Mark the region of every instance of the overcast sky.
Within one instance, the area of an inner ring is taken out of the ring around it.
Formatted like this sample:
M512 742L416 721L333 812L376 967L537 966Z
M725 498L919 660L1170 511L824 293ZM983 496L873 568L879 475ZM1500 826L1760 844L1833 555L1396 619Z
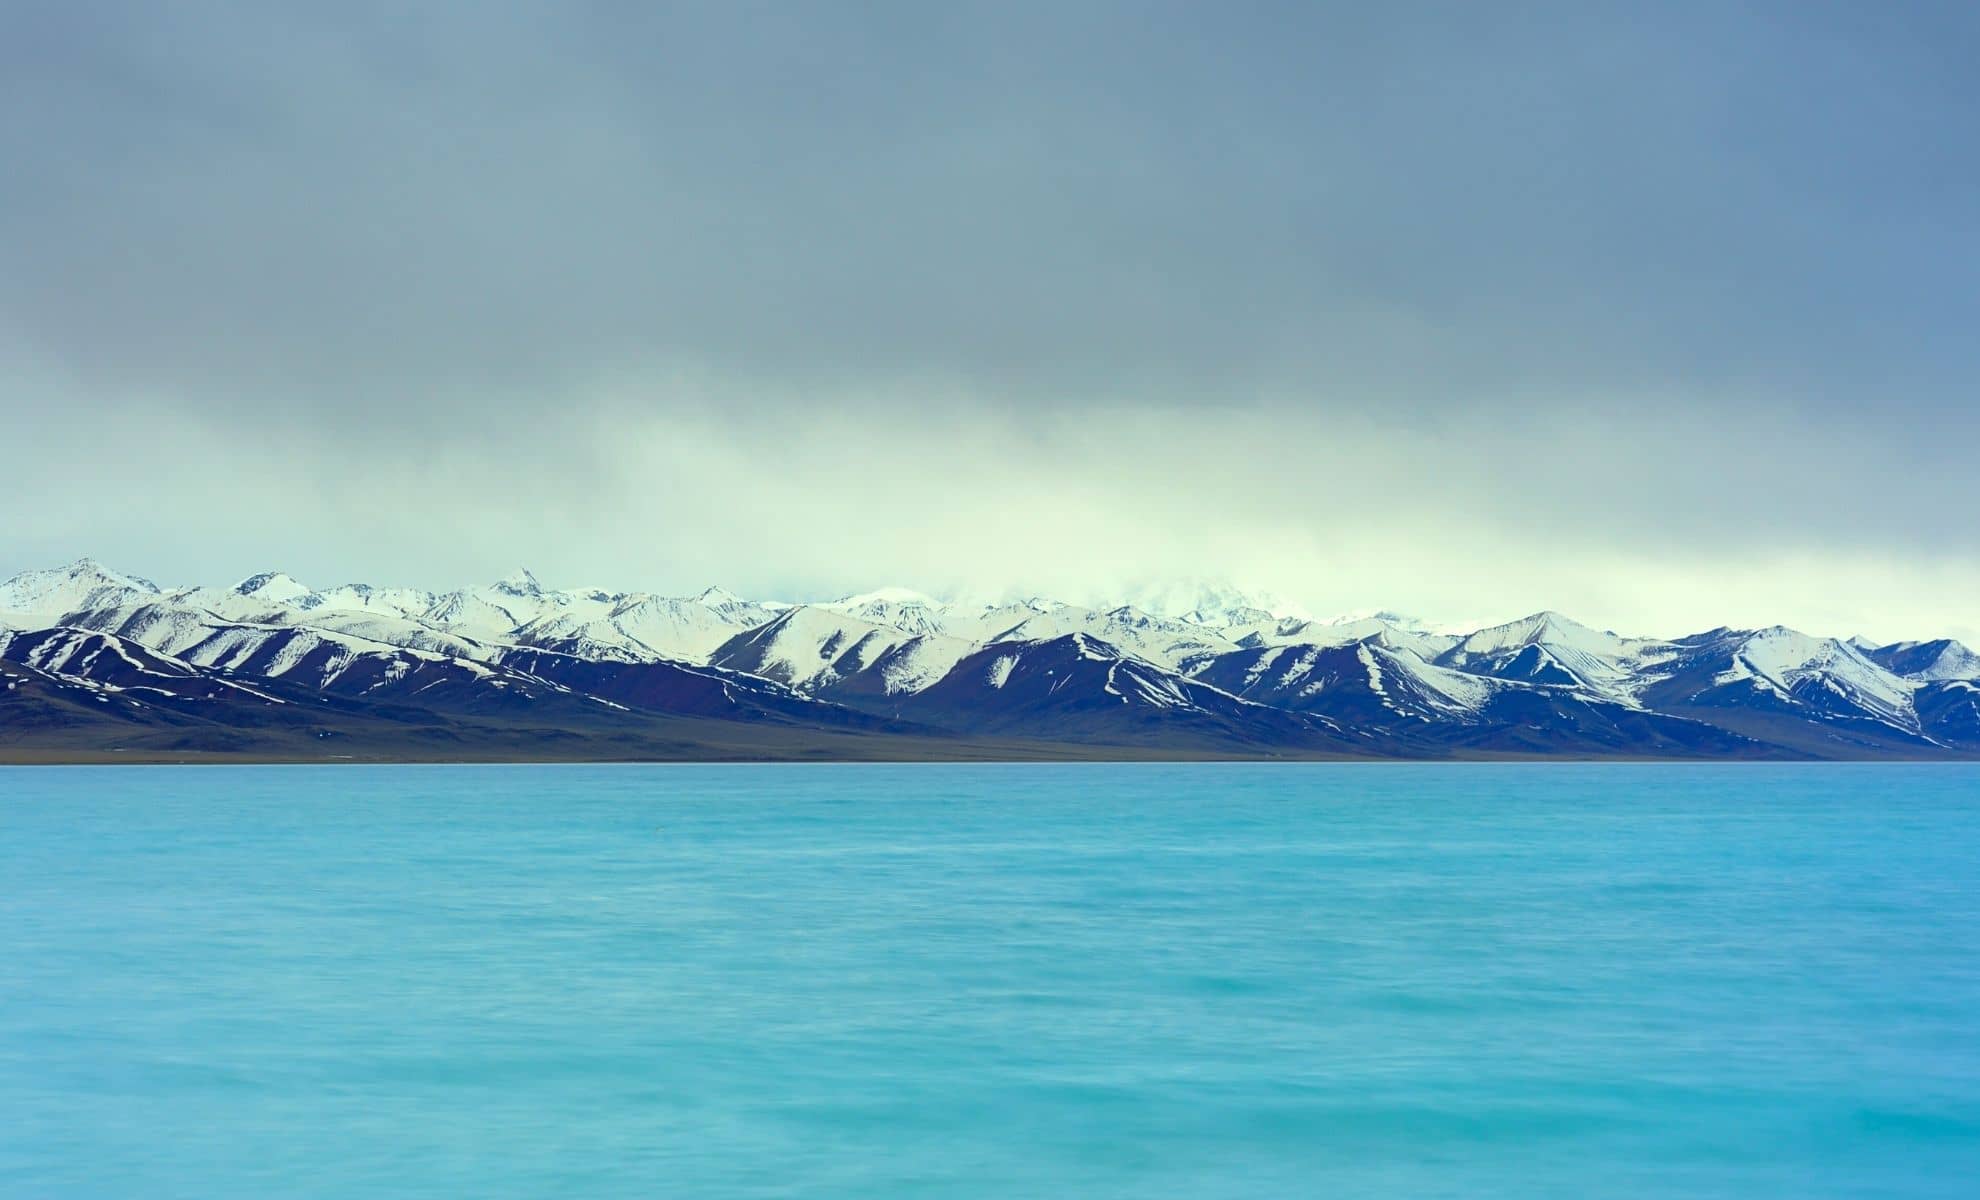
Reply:
M88 555L169 581L229 581L256 570L442 587L529 565L550 584L822 596L882 583L1095 596L1134 580L1210 575L1283 593L1320 612L1387 606L1442 620L1501 620L1547 606L1629 633L1769 622L1894 638L1980 631L1980 9L1968 4L988 4L124 4L0 1L0 473L0 574Z

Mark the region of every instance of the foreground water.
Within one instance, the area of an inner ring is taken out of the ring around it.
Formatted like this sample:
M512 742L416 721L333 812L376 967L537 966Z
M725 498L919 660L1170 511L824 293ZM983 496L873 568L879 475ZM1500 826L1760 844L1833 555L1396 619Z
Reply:
M1219 1197L1974 1196L1980 1170L1980 772L1960 767L1398 766L1127 766L148 768L0 770L0 1194L25 1197L510 1196Z

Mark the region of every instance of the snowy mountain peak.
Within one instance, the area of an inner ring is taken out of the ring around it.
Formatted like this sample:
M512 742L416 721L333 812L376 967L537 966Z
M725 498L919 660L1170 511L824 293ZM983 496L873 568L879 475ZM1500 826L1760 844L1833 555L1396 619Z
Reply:
M109 569L91 558L82 558L64 568L25 571L0 584L0 611L52 615L133 602L158 595L161 589L150 580Z
M1220 629L1238 625L1248 625L1275 620L1274 614L1263 608L1238 607L1225 610L1211 610L1193 609L1179 616L1177 620L1213 629Z
M532 597L544 594L539 581L528 568L519 568L509 575L497 581L493 586L496 591L515 596Z
M1778 624L1758 630L1721 630L1681 639L1672 644L1684 652L1678 666L1709 670L1714 689L1741 688L1769 693L1781 700L1823 710L1844 711L1906 729L1916 729L1917 719L1911 693L1919 683L1894 674L1845 641L1806 634Z
M844 610L852 610L871 605L938 607L940 603L932 597L912 589L896 586L886 586L867 592L846 596L830 603L827 607Z
M1124 598L1126 604L1159 617L1185 621L1215 629L1248 624L1278 617L1309 617L1303 608L1266 592L1244 589L1228 582L1192 578L1173 581L1146 584L1130 590Z
M310 594L311 589L283 572L262 572L248 577L236 584L232 590L237 594L277 603L288 603Z
M1980 680L1980 656L1959 641L1947 639L1923 642L1902 642L1880 647L1869 647L1853 642L1857 649L1884 668L1907 678L1925 681Z
M922 593L902 587L886 587L874 591L848 596L817 607L914 634L940 635L948 631L944 620L949 607Z
M92 581L131 588L135 590L156 593L161 590L157 584L148 579L112 569L89 557L79 559L60 573L72 579Z
M1460 649L1467 654L1486 654L1531 644L1558 645L1597 654L1614 654L1622 647L1623 639L1612 632L1596 630L1552 610L1544 610L1511 622L1475 631L1460 642Z

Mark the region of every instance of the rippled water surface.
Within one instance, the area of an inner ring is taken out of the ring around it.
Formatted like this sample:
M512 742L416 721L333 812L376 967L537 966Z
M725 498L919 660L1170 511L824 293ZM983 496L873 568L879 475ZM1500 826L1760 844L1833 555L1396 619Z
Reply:
M1973 1197L1980 1187L1980 770L1943 766L1088 766L77 768L0 770L0 1196L897 1197Z

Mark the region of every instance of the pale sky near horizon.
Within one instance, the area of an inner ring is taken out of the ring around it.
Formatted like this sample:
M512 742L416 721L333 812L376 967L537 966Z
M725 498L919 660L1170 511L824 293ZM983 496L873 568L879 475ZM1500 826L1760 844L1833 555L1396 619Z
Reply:
M1547 607L1629 634L1782 622L1819 633L1980 638L1980 282L1980 9L1961 4L584 4L0 3L0 428L0 575L88 556L161 580L222 582L274 567L306 579L452 586L528 565L549 584L821 597L884 584L1100 597L1135 581L1201 575L1279 592L1320 613L1386 607L1441 621L1502 620Z

